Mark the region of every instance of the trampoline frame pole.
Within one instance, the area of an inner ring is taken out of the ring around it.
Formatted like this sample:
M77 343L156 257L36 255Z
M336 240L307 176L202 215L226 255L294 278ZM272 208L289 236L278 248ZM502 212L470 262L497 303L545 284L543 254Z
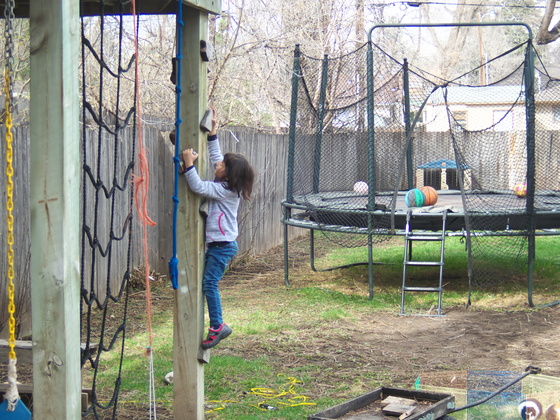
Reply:
M534 205L535 185L535 112L534 89L534 52L532 42L531 32L527 45L524 77L525 91L526 123L527 172L526 177L527 181L526 212L529 219L528 234L528 303L530 307L535 307L532 299L533 287L533 265L535 257L535 209Z
M298 98L299 80L301 76L300 57L300 45L296 44L294 51L294 62L292 78L292 91L289 135L288 158L287 174L286 201L293 204L293 184L294 170L295 148L296 127L297 119L297 108ZM288 267L289 246L288 224L285 222L291 218L291 208L285 205L283 214L284 218L284 276L285 284L289 286L289 274Z
M405 57L403 65L403 79L404 101L404 121L406 138L411 140L412 132L410 104L409 68L407 59ZM414 182L412 164L412 141L409 141L407 147L406 155L407 177L408 189L414 188Z
M373 224L373 212L375 209L375 155L375 130L374 106L373 51L370 33L366 58L367 64L367 116L368 134L367 138L368 144L368 210L368 271L369 297L371 301L374 296L374 283L373 260L373 242L372 238Z

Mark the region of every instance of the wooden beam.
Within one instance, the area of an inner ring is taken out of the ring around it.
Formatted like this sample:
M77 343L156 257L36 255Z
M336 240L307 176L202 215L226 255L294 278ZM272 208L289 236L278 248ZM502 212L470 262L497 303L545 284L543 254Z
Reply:
M31 206L31 268L33 363L34 396L33 417L39 419L78 419L81 415L80 322L80 254L79 191L80 187L79 112L78 66L80 48L79 2L72 0L43 0L32 2L30 14L31 94L30 118L31 128L30 202Z
M32 364L32 342L28 341L16 340L16 346L17 364L19 365ZM0 362L4 363L8 362L9 351L8 340L0 339Z
M210 13L217 14L221 14L221 0L183 0L183 4L188 6L194 8Z
M18 383L18 392L20 397L27 407L33 407L33 386L29 384L24 384ZM81 392L81 411L86 412L91 401L92 389L90 388L84 388ZM10 385L6 383L0 383L0 402L4 401L4 395L8 390Z
M32 348L32 341L28 340L16 340L17 365L31 364L33 363ZM9 356L9 350L8 340L0 339L0 362L7 363ZM98 343L90 343L88 347L91 353L93 354L97 351ZM81 350L85 349L86 345L85 343L81 343Z
M147 14L151 15L166 14L175 14L177 10L177 0L143 0L136 5L136 10L138 14ZM183 0L184 6L195 8L199 10L214 14L221 14L221 0ZM83 0L80 12L82 16L97 16L100 12L99 0ZM19 18L29 18L30 14L30 6L31 0L15 0L14 15ZM106 15L117 14L121 14L121 2L117 0L105 0L103 7L103 13ZM122 14L132 14L132 5L129 3L123 6ZM6 0L0 0L0 10L4 10Z
M179 193L180 200L177 230L177 250L179 262L179 286L175 293L174 324L174 418L179 419L191 420L204 418L204 362L208 360L208 354L204 355L200 350L201 343L205 333L204 326L204 307L202 285L202 275L204 264L204 223L199 212L200 198L188 190L186 182L181 178ZM192 146L200 155L196 163L198 171L203 177L206 172L206 137L199 128L199 123L207 106L208 85L207 78L207 64L200 59L200 39L207 40L208 24L208 13L186 6L183 17L184 29L182 46L181 75L182 94L181 99L181 122L179 139L181 150Z

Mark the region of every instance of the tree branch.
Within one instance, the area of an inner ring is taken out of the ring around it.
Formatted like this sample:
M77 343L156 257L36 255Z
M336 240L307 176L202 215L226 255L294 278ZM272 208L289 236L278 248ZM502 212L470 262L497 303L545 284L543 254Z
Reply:
M560 21L550 30L548 29L551 23L554 13L556 2L556 0L547 0L547 2L544 16L536 38L536 42L538 45L542 45L550 43L560 38Z

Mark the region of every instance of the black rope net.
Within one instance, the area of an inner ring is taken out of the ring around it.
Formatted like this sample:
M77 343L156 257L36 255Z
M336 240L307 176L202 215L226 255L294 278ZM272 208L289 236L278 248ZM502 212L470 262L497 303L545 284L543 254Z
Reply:
M81 65L82 123L82 152L83 166L81 193L81 309L82 363L85 388L91 388L91 400L84 417L92 418L117 418L117 411L124 351L129 284L132 266L133 200L132 176L135 160L136 127L134 50L130 43L133 22L131 16L117 15L105 16L101 3L99 16L82 18L82 61ZM109 356L113 359L111 369L107 369ZM132 142L131 146L123 147L126 142ZM121 10L128 2L122 1Z
M444 210L462 215L461 222L448 228L464 233L468 243L470 280L478 287L496 285L528 268L528 238L537 229L557 227L560 207L560 130L560 84L548 72L529 41L523 41L498 55L475 61L465 53L466 63L453 75L446 78L435 76L428 65L420 66L405 58L410 51L400 51L392 36L371 44L368 94L368 44L342 57L311 58L296 48L295 72L299 71L297 81L297 122L293 139L293 172L288 172L288 183L292 188L287 200L304 207L306 217L315 223L326 237L341 246L352 247L365 245L371 236L373 244L398 233L404 227L397 222L397 213L409 211L438 213ZM406 204L406 194L410 189L432 186L440 194L436 205L413 207ZM531 66L528 51L535 52L537 65Z

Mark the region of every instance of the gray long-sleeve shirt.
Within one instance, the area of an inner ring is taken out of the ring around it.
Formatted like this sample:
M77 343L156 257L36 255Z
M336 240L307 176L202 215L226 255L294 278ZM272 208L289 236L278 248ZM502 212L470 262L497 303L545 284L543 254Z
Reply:
M237 192L228 190L221 181L215 182L201 179L195 167L190 167L185 173L185 177L191 190L195 193L207 198L208 208L208 216L206 222L206 242L220 242L225 241L230 242L236 240L238 235L238 226L237 217L240 200L240 196ZM210 160L213 166L224 159L221 150L218 139L210 136L208 140L208 149Z

